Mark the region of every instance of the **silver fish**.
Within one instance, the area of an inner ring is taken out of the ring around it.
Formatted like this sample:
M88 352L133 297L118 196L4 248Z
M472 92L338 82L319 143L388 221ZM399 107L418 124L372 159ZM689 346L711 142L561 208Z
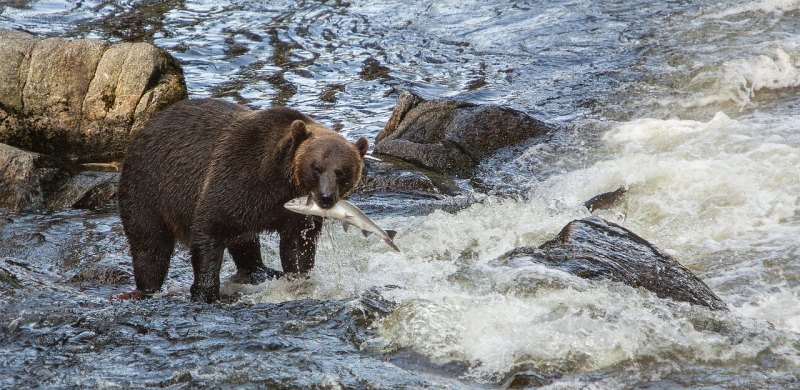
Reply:
M285 203L284 207L291 211L302 214L333 218L341 221L344 231L348 230L349 225L353 225L361 230L366 238L371 232L379 235L391 248L400 253L399 248L394 244L393 239L397 232L393 230L383 230L358 208L346 200L339 200L338 203L329 209L324 209L320 207L309 197L300 197L291 200Z

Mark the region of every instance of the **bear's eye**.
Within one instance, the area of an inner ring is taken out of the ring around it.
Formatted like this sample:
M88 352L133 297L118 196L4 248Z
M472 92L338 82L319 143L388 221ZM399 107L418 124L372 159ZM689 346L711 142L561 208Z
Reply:
M320 166L313 166L312 168L315 174L321 174L323 170Z
M344 175L344 174L343 170L339 169L336 169L335 172L336 177L338 178L342 178Z

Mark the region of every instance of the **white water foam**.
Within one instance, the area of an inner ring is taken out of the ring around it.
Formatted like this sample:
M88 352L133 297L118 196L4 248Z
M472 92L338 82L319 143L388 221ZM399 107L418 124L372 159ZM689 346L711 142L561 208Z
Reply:
M764 262L774 253L798 248L800 191L800 116L753 113L743 116L734 110L697 120L673 118L642 118L615 124L603 137L602 160L590 166L537 181L520 176L516 181L531 194L525 199L489 198L454 214L437 212L421 217L388 218L376 222L399 231L396 242L403 252L394 254L380 240L342 232L338 227L328 226L320 243L316 267L307 280L282 280L265 283L243 299L252 302L278 302L300 298L350 299L373 287L394 286L382 290L382 296L396 303L394 311L375 325L376 337L364 348L385 353L409 347L437 363L464 362L470 367L464 376L474 380L496 383L517 369L533 369L543 373L584 373L661 362L665 371L680 371L687 363L726 367L756 365L767 354L784 373L800 370L800 340L797 305L798 289L789 276L765 270ZM569 221L589 215L582 203L593 196L621 187L629 188L617 207L600 214L633 230L697 272L732 307L729 315L656 298L652 293L611 282L591 282L535 264L505 264L493 260L514 247L539 244L551 239ZM690 84L694 96L679 103L686 108L724 106L757 107L755 97L769 99L769 92L800 87L800 49L788 40L745 52L733 59L702 65ZM770 2L772 10L788 10L780 2Z
M800 52L796 51L797 43L787 43L782 47L776 47L766 50L761 54L751 57L733 59L714 65L703 67L689 82L687 86L689 91L694 91L690 97L683 96L676 102L684 108L702 107L715 105L720 106L731 102L740 110L753 105L753 101L759 92L777 91L800 86ZM662 101L663 106L673 102L674 98L669 98Z
M751 301L741 306L733 309L737 316L756 319L764 319L776 328L786 330L800 334L800 304L800 288L783 286L784 287L775 286L770 294L762 294L754 295Z
M797 289L791 286L773 294L761 282L754 284L755 292L739 288L728 290L723 299L736 303L732 311L738 319L752 319L756 331L723 333L696 324L710 322L736 328L734 317L657 299L652 293L611 282L594 283L535 264L509 266L492 260L514 247L540 244L554 237L567 222L589 215L581 202L599 193L625 186L629 189L619 207L602 213L606 218L620 222L696 270L709 269L701 260L710 254L731 249L744 254L751 245L765 245L800 235L796 214L800 199L800 147L796 136L800 117L764 117L756 114L733 119L720 112L708 121L642 119L616 124L603 138L609 160L530 184L530 199L489 198L452 215L439 211L423 217L388 218L377 222L382 226L400 230L395 242L404 252L395 254L380 239L344 233L337 224L328 224L321 239L316 268L309 279L269 281L243 299L252 302L279 302L298 298L351 299L372 287L397 286L382 293L398 306L376 326L378 337L367 344L369 349L386 353L406 347L428 356L434 363L468 362L466 377L495 384L513 370L529 367L542 371L589 372L643 361L686 362L727 366L753 361L776 344L776 336L765 332L767 320L779 331L797 332L798 312L789 304L797 298ZM798 355L800 349L784 346L776 353L785 365L800 364L787 356ZM734 259L716 268L733 276L741 266ZM779 337L793 339L800 343L800 334L790 333ZM751 272L764 272L756 262ZM712 280L724 285L725 278Z
M624 184L630 188L625 204L621 209L631 226L663 247L679 249L708 245L713 250L720 249L713 244L723 241L739 239L739 234L786 223L794 218L800 199L800 148L792 145L795 132L800 124L800 117L787 117L777 121L762 122L756 117L734 120L719 112L713 119L707 122L680 120L641 119L621 124L603 137L618 157L599 163L589 169L569 174L579 176L578 182L597 177L611 176L624 178Z
M725 10L715 13L705 16L708 18L724 18L748 12L761 12L765 13L788 12L800 9L800 0L761 0L763 1L755 2L750 1L733 6L725 3Z

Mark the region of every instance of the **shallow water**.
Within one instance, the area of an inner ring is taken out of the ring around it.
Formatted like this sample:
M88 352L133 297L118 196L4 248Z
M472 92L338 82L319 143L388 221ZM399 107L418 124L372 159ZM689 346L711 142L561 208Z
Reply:
M191 96L219 96L260 108L282 103L303 110L330 126L341 126L348 137L378 135L400 91L408 89L429 98L446 97L512 106L562 128L549 143L506 150L481 164L468 208L451 199L422 204L395 198L361 198L382 225L398 229L399 255L379 241L345 233L331 223L323 233L316 268L309 279L272 281L258 286L223 285L226 301L213 306L187 302L191 274L186 252L177 253L163 295L146 302L110 304L105 297L131 288L130 261L115 209L0 216L0 374L0 387L249 385L322 388L496 387L523 372L530 384L569 389L592 384L601 388L655 387L785 388L800 387L800 128L800 1L671 2L509 1L504 2L220 1L15 1L0 7L0 27L20 28L40 34L152 41L182 60ZM590 282L534 264L506 264L493 259L518 245L538 245L553 237L568 221L589 215L581 204L593 196L623 186L629 190L618 206L600 213L653 242L699 275L732 309L726 314L661 300L650 293L609 282ZM264 237L264 256L277 268L275 238ZM401 211L396 204L432 211L420 213ZM226 261L224 275L232 275L233 265Z

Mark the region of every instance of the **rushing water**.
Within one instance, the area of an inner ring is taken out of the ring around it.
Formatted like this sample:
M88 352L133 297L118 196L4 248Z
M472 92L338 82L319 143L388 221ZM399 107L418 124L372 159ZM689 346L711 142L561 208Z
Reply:
M375 212L381 225L398 229L399 255L378 241L347 234L331 223L322 235L316 268L309 279L271 281L255 287L224 283L225 303L203 306L187 302L191 273L186 252L176 254L164 293L146 302L110 303L105 297L132 286L126 242L114 210L0 216L0 387L63 386L114 387L216 385L337 388L492 387L506 384L516 374L530 386L622 388L635 387L800 388L800 42L800 0L731 1L401 1L99 1L0 1L0 28L17 28L44 35L151 41L181 59L191 96L217 96L259 107L282 103L302 110L351 137L377 135L401 90L411 90L429 98L444 97L512 106L562 128L553 142L500 153L478 167L476 203L455 212L406 213L392 211L391 197ZM640 234L696 272L732 309L726 314L661 300L650 293L609 282L590 282L537 265L499 263L495 257L518 245L538 245L554 236L570 220L587 216L583 200L625 185L629 190L618 206L600 214ZM265 237L263 250L271 266L278 267L275 237ZM226 278L234 269L228 260L223 271Z

